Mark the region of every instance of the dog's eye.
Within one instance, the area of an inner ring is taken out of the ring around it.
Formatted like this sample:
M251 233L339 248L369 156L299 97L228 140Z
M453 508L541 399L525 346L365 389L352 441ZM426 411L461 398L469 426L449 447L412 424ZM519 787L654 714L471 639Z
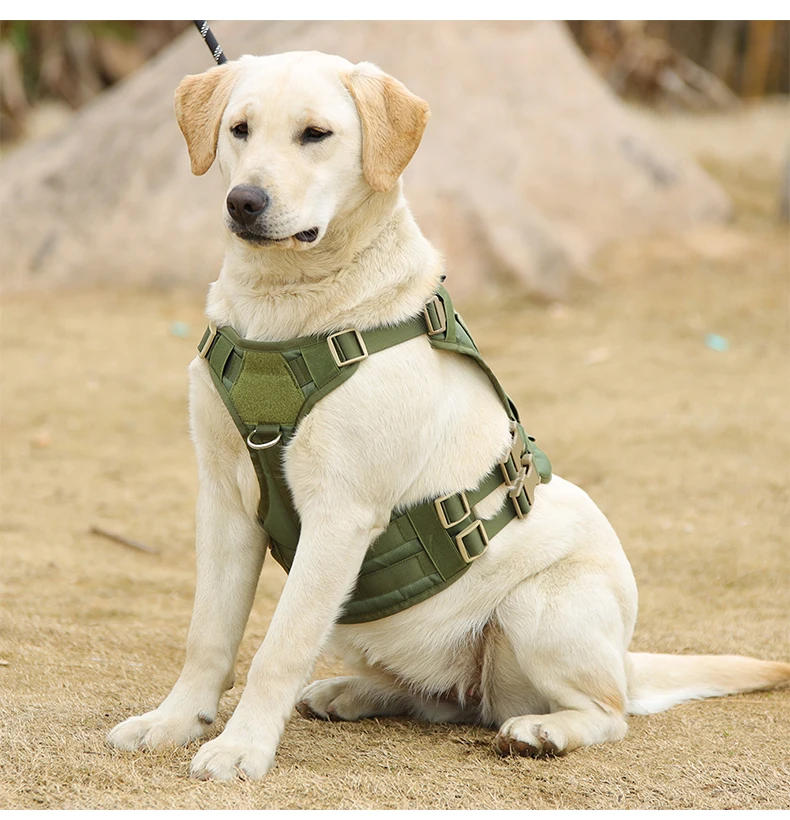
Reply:
M246 122L241 122L234 126L230 129L233 136L239 139L245 139L248 135L248 126Z
M329 130L325 130L315 127L307 127L300 137L302 144L318 142L323 140L332 135L333 132Z

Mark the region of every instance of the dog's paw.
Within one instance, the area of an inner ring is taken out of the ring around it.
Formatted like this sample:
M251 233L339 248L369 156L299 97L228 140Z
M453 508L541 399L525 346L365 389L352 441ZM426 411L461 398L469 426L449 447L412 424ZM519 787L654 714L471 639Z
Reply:
M196 714L180 715L167 713L157 709L140 716L132 717L115 726L108 734L107 741L110 745L121 750L130 751L144 748L151 749L169 745L184 745L204 735L215 718L215 714L202 711Z
M539 757L559 756L565 753L567 745L567 738L564 731L558 726L552 726L551 715L528 715L508 719L501 727L495 741L495 747L500 754Z
M192 777L201 780L221 780L248 779L252 780L262 778L273 767L276 750L257 745L243 739L221 735L206 743L193 758L190 771Z
M317 718L325 720L336 721L346 720L350 721L358 720L371 714L368 704L360 703L356 689L356 679L352 677L338 677L330 679L317 681L304 688L299 702L295 705L299 714L306 718Z

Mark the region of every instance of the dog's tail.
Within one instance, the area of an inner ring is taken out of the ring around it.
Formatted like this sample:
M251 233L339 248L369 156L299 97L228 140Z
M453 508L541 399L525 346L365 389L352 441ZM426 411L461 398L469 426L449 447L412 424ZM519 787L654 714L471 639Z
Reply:
M660 712L685 701L772 688L790 682L790 663L764 661L742 656L677 655L629 653L628 676L628 713L640 715Z

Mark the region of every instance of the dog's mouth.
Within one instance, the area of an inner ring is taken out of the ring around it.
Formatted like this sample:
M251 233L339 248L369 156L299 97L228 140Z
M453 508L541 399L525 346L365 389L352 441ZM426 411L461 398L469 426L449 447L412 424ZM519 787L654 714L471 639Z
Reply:
M294 235L294 238L298 240L303 242L310 243L314 242L318 238L319 230L318 226L305 231L300 232Z
M234 234L241 239L251 244L263 247L275 245L279 243L284 243L293 240L309 244L317 240L320 230L317 226L308 230L302 231L288 237L273 237L242 229L238 230L232 229Z

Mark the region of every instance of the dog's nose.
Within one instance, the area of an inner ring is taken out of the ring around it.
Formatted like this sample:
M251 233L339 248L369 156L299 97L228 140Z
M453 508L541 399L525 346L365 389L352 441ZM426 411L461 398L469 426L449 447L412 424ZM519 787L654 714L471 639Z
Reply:
M263 189L249 185L238 185L231 190L226 199L227 210L234 221L243 225L250 225L266 208L270 202L270 197Z

